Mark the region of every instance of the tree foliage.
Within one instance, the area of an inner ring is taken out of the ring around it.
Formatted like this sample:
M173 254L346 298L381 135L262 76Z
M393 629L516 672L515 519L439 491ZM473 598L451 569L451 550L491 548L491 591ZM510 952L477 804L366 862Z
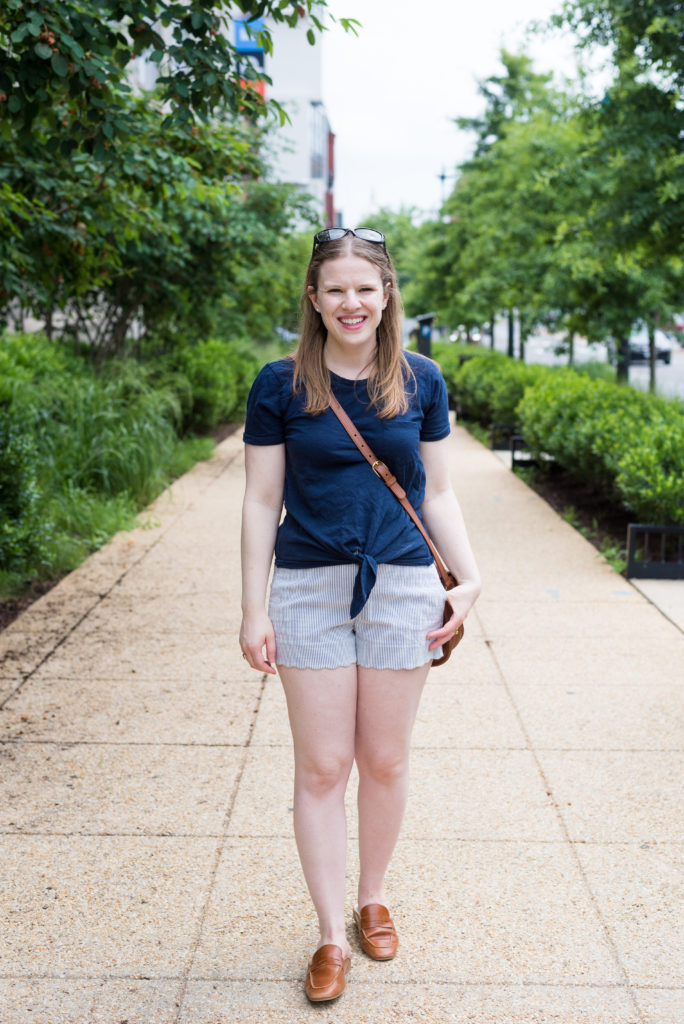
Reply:
M562 13L553 19L555 23L571 27L576 33L581 45L601 44L611 47L614 64L619 67L636 57L640 64L672 77L680 89L684 84L684 6L677 0L566 0Z
M480 88L486 106L480 118L457 119L460 126L476 133L474 155L461 165L454 188L443 207L441 220L424 228L424 256L415 286L448 325L482 323L513 307L519 312L522 339L528 327L540 321L566 327L570 338L579 331L591 340L612 341L622 378L626 376L628 337L634 326L644 324L651 329L669 320L680 309L684 268L684 107L672 77L645 74L642 61L647 45L632 38L630 50L623 29L613 16L620 3L577 4L568 5L578 18L583 9L602 10L607 18L602 24L619 28L613 81L599 101L569 90L563 96L550 86L549 76L535 74L527 57L501 53L505 74L489 77ZM672 71L679 57L666 62L665 35L658 36L660 64ZM593 22L587 30L589 38L603 39Z
M259 282L269 282L263 266L277 260L295 221L307 220L307 199L291 187L265 183L266 169L262 156L264 135L269 129L268 106L247 81L257 73L232 42L232 18L238 11L268 20L258 33L260 45L272 51L272 24L299 25L305 18L310 43L325 26L326 1L240 3L158 0L7 0L0 13L0 130L3 140L0 182L0 311L20 322L27 311L45 322L48 333L68 333L87 343L89 352L99 359L124 351L132 336L152 332L159 339L208 335L220 321L241 336L255 328L254 301ZM154 92L133 93L129 79L131 62L143 57L159 64L160 74ZM273 274L256 333L260 337L270 335L284 301ZM354 29L355 22L341 18L343 29Z
M159 66L160 100L169 107L165 125L190 126L198 121L205 123L221 111L248 117L264 114L264 103L258 92L245 86L247 80L265 76L238 52L232 40L232 19L237 9L246 17L295 26L304 18L309 25L308 36L311 44L325 27L322 18L330 16L325 0L259 0L255 2L216 0L207 4L204 0L59 0L49 4L39 0L5 0L0 16L0 125L7 140L16 132L28 147L36 118L43 120L51 134L66 115L72 131L59 142L62 152L82 149L100 159L135 126L126 97L131 91L127 73L132 62L144 55ZM258 41L268 54L273 50L272 30L266 24L258 33ZM356 21L341 18L342 28L354 30Z

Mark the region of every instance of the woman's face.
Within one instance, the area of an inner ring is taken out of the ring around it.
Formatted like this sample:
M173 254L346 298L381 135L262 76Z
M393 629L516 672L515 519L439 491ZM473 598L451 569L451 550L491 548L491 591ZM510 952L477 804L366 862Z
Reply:
M388 300L389 286L384 287L379 269L373 264L361 257L349 254L323 262L320 268L317 289L309 291L309 297L315 308L319 311L328 334L328 343L342 345L347 349L351 346L362 349L376 345L376 331Z

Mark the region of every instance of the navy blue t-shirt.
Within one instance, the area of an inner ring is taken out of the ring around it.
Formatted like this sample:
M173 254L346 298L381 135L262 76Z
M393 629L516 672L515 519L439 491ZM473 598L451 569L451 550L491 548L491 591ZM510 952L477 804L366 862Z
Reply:
M303 568L348 563L359 563L350 614L352 618L362 609L375 581L378 562L405 565L430 565L433 557L420 533L386 485L376 476L330 408L316 417L304 412L305 393L293 394L294 361L287 358L268 363L259 373L249 395L243 440L250 445L285 445L286 461L284 492L285 517L278 530L275 551L276 567ZM388 420L379 417L368 399L367 382L350 380L331 373L332 391L377 456L392 470L419 515L425 492L425 473L419 450L419 441L437 441L450 434L446 385L436 364L417 354L405 353L416 380L408 382L409 410Z

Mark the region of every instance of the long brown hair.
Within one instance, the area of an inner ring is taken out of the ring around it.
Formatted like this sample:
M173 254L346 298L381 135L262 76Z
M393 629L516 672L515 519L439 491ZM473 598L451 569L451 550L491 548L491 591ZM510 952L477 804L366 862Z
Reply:
M308 265L301 303L301 318L300 341L292 357L295 363L294 384L295 391L305 390L307 399L304 411L316 415L327 410L331 383L330 374L324 359L324 349L327 333L320 314L314 308L309 296L310 290L317 291L320 271L324 262L350 254L365 259L379 271L388 299L377 329L377 346L375 359L370 369L367 388L370 401L382 418L389 418L408 410L407 384L416 380L403 352L402 333L402 306L394 268L390 258L383 245L366 241L350 234L340 239L318 245Z

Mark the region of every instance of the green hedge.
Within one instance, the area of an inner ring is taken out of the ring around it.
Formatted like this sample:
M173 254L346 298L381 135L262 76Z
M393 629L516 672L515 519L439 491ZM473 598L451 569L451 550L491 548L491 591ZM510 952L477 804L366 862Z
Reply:
M512 360L503 354L490 352L485 355L466 361L453 378L453 387L463 414L487 426L495 422L516 425L516 408L526 389L552 372L549 368L535 364L527 364Z
M105 542L117 530L130 525L136 514L171 480L199 459L208 457L214 445L210 439L184 436L193 431L206 434L220 423L241 418L249 388L260 364L253 356L226 343L210 340L185 350L157 365L132 361L116 362L97 375L84 359L41 335L0 335L0 592L10 592L27 579L57 575L77 565L87 553Z
M640 521L673 524L684 523L684 405L639 392L627 387L584 378L566 370L557 372L527 390L516 411L523 434L532 452L548 452L571 474L618 501Z
M237 344L212 338L178 351L171 359L172 368L188 381L189 403L186 398L182 424L184 432L209 432L220 424L239 419L243 416L250 387L262 363L247 348L246 343Z
M675 524L684 523L684 403L662 399L604 379L595 370L587 374L570 369L521 364L499 353L486 353L482 358L472 359L456 368L448 364L445 376L451 397L459 404L465 416L488 426L495 422L509 423L522 433L533 454L549 453L567 472L625 507L638 521Z
M454 396L457 392L457 383L464 365L474 359L487 358L492 354L490 349L456 342L438 342L432 344L432 356L439 364L447 385L450 396Z

